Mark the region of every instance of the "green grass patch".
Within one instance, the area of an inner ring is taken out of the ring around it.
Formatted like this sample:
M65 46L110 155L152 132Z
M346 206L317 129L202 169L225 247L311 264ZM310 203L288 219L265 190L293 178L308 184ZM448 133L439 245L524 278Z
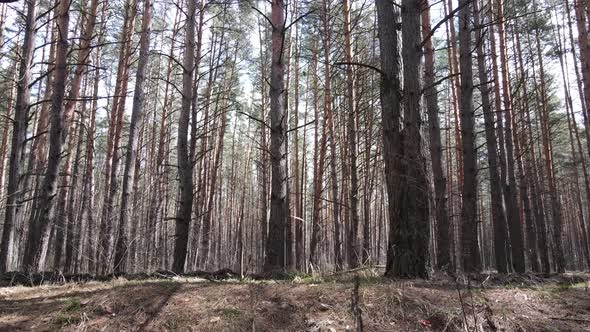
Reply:
M63 313L58 313L52 320L53 324L58 325L61 327L70 326L68 325L76 324L80 322L80 318L72 315L70 315Z
M234 308L223 308L219 310L220 315L224 317L226 319L231 320L239 318L242 314L243 313L239 310Z
M580 282L578 283L560 283L556 285L549 286L550 288L549 290L553 292L562 292L570 290L579 289L587 289L589 285L587 282Z
M80 310L82 305L81 304L80 300L77 298L70 298L65 301L66 305L65 310L67 312L76 312Z

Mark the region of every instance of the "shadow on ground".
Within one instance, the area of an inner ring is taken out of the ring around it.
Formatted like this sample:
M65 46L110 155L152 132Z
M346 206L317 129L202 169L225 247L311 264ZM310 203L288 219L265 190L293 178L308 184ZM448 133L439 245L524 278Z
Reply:
M319 282L312 280L304 283L282 282L243 282L135 281L117 280L101 283L69 284L58 286L0 288L0 331L235 331L341 331L354 329L350 308L353 284L346 279ZM360 297L365 331L465 331L465 323L473 331L501 331L590 331L590 295L587 282L559 283L554 280L544 283L519 284L518 280L502 285L471 285L439 281L393 281L372 277L361 280Z

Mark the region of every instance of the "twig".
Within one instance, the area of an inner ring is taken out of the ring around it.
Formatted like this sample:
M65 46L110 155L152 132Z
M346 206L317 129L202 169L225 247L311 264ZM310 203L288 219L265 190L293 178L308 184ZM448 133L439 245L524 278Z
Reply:
M275 27L271 19L257 8L254 6L250 7L256 11L268 21L273 28L275 28Z
M468 326L468 322L465 310L465 305L463 300L462 295L459 288L459 285L456 279L455 280L456 288L459 298L461 306L463 316L465 329L468 332L470 332L470 330Z
M456 8L452 11L434 26L431 30L428 36L425 37L422 42L420 46L423 47L426 43L434 34L437 29L444 23L451 18L460 10L471 3L471 1L466 1L466 2Z
M286 31L295 24L299 21L306 17L307 16L315 12L316 10L314 9L300 16L289 24L284 28L284 31Z
M359 297L360 278L356 275L354 287L352 294L351 303L351 310L354 317L356 326L356 331L359 332L363 332L362 312L360 308Z
M270 126L265 122L264 121L253 116L248 114L241 111L236 111L236 113L244 115L251 119L260 123L269 129L272 130L272 127Z
M475 331L478 332L478 327L477 316L475 310L474 300L473 297L473 293L470 286L470 281L468 278L468 282L467 285L469 294L471 298L471 305L473 317L474 319Z
M300 126L287 130L287 133L289 133L293 131L297 130L312 124L315 123L315 120L313 120L309 122Z
M383 76L387 76L381 69L376 67L372 65L356 62L336 62L332 65L336 66L349 65L353 65L368 68L378 72L379 73Z
M373 266L369 266L361 267L343 271L339 271L331 274L325 277L331 277L344 274L356 272L369 269L378 268L385 268L385 266L377 265Z
M461 74L459 73L455 73L450 75L449 75L442 78L436 81L432 84L423 88L421 92L423 93L428 90L440 84L446 80L456 76L458 76Z

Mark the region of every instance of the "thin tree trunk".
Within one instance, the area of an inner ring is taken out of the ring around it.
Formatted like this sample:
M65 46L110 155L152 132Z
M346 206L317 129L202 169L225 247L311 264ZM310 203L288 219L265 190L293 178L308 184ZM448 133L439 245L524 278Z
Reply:
M127 0L125 4L125 15L124 22L119 41L121 44L119 51L119 57L117 71L116 83L114 91L114 96L112 104L108 130L107 148L105 160L104 187L104 194L100 221L99 240L99 247L97 253L97 271L105 275L111 266L110 261L110 256L112 244L112 231L113 223L112 218L114 199L117 187L116 181L119 158L119 144L121 136L122 120L127 90L128 76L128 68L129 62L132 32L136 15L136 10L137 0Z
M523 155L531 155L526 153L527 147L527 128L523 128L521 142L520 144L516 134L515 145L515 151L517 158L517 163L520 180L521 199L524 211L525 217L527 247L527 251L529 259L533 272L541 272L541 267L539 263L537 230L538 226L535 223L533 212L531 210L531 203L529 200L529 189L533 190L531 179L531 174L526 174L523 165ZM523 65L519 34L514 32L516 43L516 51L518 66L520 71L522 83L526 81L526 73ZM525 123L525 108L528 112L529 107L528 96L528 90L526 82L522 87L520 123ZM530 160L525 161L530 165ZM534 197L530 197L532 202ZM514 27L516 30L516 22Z
M461 83L460 103L463 162L464 179L462 193L463 200L461 218L462 223L461 228L462 232L461 236L463 263L464 272L473 273L479 272L481 268L477 229L478 220L477 215L477 162L475 144L473 94L473 74L471 52L471 40L472 32L470 0L460 0L458 6L462 8L459 12L460 69Z
M348 159L350 170L349 200L350 208L350 227L347 238L349 255L348 259L349 268L354 268L358 266L360 260L358 238L359 217L358 204L359 198L358 190L359 186L358 181L357 156L357 134L356 121L354 72L352 63L353 61L351 21L351 0L343 0L343 6L345 45L345 60L349 63L346 68L347 112ZM368 247L363 252L363 262L369 257ZM369 239L365 239L364 244L370 244ZM367 227L369 220L365 219L364 223Z
M506 247L505 245L507 237L506 218L503 202L504 201L501 182L498 166L499 160L497 154L497 140L494 122L494 118L490 95L490 88L483 82L488 82L488 72L485 60L484 43L483 39L484 35L481 29L483 22L481 23L477 0L474 3L474 23L479 32L478 34L477 49L478 70L483 109L489 172L490 176L491 206L491 210L494 239L494 255L498 272L503 273L507 273Z
M578 41L580 49L580 60L582 77L583 87L583 103L585 106L585 115L584 119L586 128L590 128L590 114L588 114L588 107L590 107L590 40L588 28L588 19L584 12L584 5L586 8L586 14L590 11L590 7L585 0L574 0L574 7L578 32ZM590 147L590 133L588 137L589 141L588 143ZM565 9L569 11L569 7Z
M446 176L443 170L442 149L439 114L438 97L438 91L435 85L435 53L431 35L429 0L424 0L422 10L422 35L424 39L424 45L425 61L424 74L425 98L429 124L430 144L430 150L435 191L435 209L437 253L437 268L443 270L449 270L451 266L449 239L450 232L446 193Z
M514 167L515 163L512 124L512 108L510 87L510 83L508 75L508 66L507 51L505 43L504 7L503 0L496 0L497 18L499 22L498 26L501 70L502 78L503 108L503 113L505 117L505 133L506 155L508 182L505 186L505 191L507 206L507 214L511 247L512 251L512 261L514 269L517 273L525 273L524 245L520 214L518 207L518 197L516 180Z
M30 96L31 67L34 51L34 42L36 31L36 17L37 5L36 0L28 0L27 11L25 26L25 32L21 54L21 59L18 79L17 84L17 96L13 126L11 148L8 173L8 182L6 194L6 208L5 212L2 239L0 246L0 272L6 271L9 260L14 254L14 236L13 227L16 220L16 213L21 195L19 191L19 185L21 178L21 170L23 167L23 152L26 141L26 137Z
M58 11L56 24L58 29L56 55L55 75L51 108L51 127L49 135L49 147L48 166L41 187L39 202L39 212L30 225L27 247L23 263L24 266L36 270L43 268L51 227L56 215L56 205L57 185L61 153L68 133L67 126L64 125L63 103L65 92L67 74L68 33L69 27L69 13L70 1L57 0L56 7Z
M535 35L537 50L537 56L539 61L540 81L540 99L541 127L543 148L545 163L545 168L547 179L549 186L549 193L551 201L551 206L553 226L553 239L554 243L553 252L554 261L558 273L562 273L565 271L564 260L561 237L562 231L562 217L561 204L558 195L555 179L552 150L551 138L551 134L549 126L549 112L547 103L549 102L545 83L546 78L540 40L540 33L538 29L535 29Z
M176 217L176 229L173 262L172 270L176 273L183 273L186 259L188 239L190 227L193 201L193 180L192 175L193 165L189 158L188 143L188 133L192 102L194 97L193 84L195 39L195 21L196 5L195 1L187 1L187 7L185 29L185 45L183 65L183 75L182 104L178 126L178 145L179 189L179 205Z
M127 231L129 220L129 200L133 193L136 161L139 148L138 144L140 131L138 127L143 121L145 95L144 88L144 84L146 77L146 69L149 64L149 52L152 15L152 5L151 0L143 0L144 6L142 22L142 28L139 49L139 57L135 83L133 102L130 125L123 182L118 235L115 247L115 258L113 264L113 270L117 273L121 273L126 272L128 243Z

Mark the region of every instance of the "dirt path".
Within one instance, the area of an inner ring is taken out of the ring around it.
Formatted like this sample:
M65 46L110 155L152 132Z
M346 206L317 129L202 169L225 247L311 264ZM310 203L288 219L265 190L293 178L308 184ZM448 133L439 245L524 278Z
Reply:
M210 282L199 279L132 281L119 280L102 283L70 284L58 286L0 288L0 331L185 331L342 331L354 329L354 321L350 310L353 285L350 280L331 281L301 280L297 282ZM466 331L464 325L467 320L469 331L590 331L590 293L587 282L562 283L548 282L532 285L508 283L502 286L463 287L447 282L393 282L377 278L364 278L359 291L365 331Z

